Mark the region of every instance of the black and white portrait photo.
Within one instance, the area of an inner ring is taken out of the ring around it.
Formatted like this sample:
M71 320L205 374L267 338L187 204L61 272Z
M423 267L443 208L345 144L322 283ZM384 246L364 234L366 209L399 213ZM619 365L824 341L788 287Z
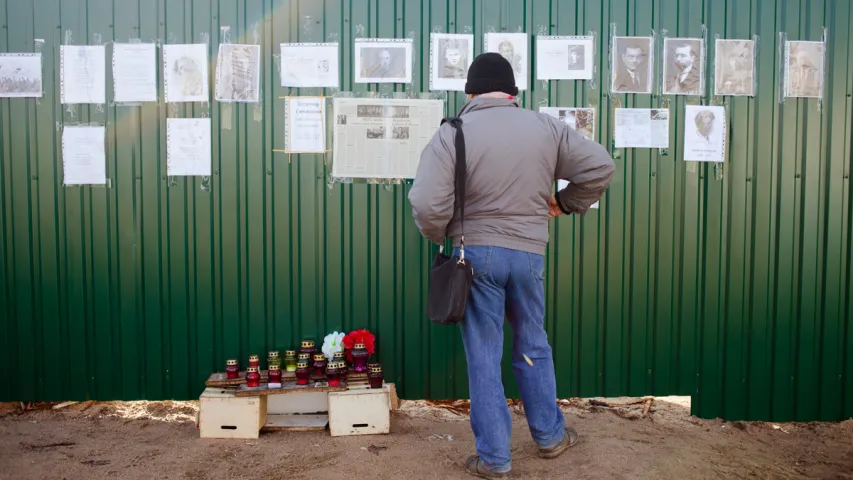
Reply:
M735 40L717 39L715 43L715 95L722 96L753 96L755 81L755 58L754 53L755 43L751 40Z
M222 44L219 48L217 63L215 94L215 100L223 102L258 102L260 95L260 45Z
M430 37L430 90L437 91L464 91L464 87L467 77L468 68L473 60L473 54L474 36L469 34L454 34L432 33Z
M519 90L526 90L528 87L527 75L528 77L528 37L526 33L485 33L486 52L496 52L503 56L512 66L516 84Z
M612 79L611 90L616 93L652 93L652 68L654 55L652 37L614 37L614 45L612 57Z
M42 97L42 66L40 53L7 53L0 55L0 97Z
M697 38L665 38L664 43L663 60L664 94L681 95L701 95L704 91L704 40Z
M821 42L801 41L788 41L785 46L785 97L821 98L823 89L824 63L824 56L825 44Z
M413 43L411 39L357 39L355 43L355 83L412 83L412 53Z
M685 109L684 161L709 161L724 162L725 114L725 107L717 106L687 105Z
M536 36L536 80L587 80L593 78L593 36Z

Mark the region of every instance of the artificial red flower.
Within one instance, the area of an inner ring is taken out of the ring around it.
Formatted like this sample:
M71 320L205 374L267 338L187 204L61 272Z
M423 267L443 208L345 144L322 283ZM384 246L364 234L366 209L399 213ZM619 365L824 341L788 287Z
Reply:
M356 343L364 343L369 355L373 354L375 350L375 336L365 329L358 330L355 330L343 337L343 344L345 348L347 360L351 362L352 358L351 353Z

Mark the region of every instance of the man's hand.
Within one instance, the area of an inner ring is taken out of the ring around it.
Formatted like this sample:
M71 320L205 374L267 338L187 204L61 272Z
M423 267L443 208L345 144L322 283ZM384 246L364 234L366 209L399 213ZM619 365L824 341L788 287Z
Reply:
M563 213L559 206L558 207L556 196L552 196L549 205L549 218L554 218L554 217L562 215Z

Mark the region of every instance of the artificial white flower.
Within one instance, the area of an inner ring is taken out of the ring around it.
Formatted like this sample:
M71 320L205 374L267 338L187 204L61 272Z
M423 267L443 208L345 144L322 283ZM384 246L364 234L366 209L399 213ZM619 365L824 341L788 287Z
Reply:
M346 334L335 331L325 337L321 350L328 360L328 361L332 361L335 352L342 351L344 350L343 339Z

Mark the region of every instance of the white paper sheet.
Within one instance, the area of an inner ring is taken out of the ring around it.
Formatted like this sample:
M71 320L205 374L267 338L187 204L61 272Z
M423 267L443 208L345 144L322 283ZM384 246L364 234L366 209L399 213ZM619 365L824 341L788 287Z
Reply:
M101 45L88 46L66 45L60 45L61 104L106 104L105 83L105 47Z
M413 66L413 39L378 39L356 39L354 45L354 55L355 83L411 83Z
M623 108L615 108L616 127L615 132L615 148L667 148L669 144L669 109Z
M584 80L593 78L593 62L595 54L592 36L536 36L536 74L538 80Z
M570 182L565 180L562 180L558 179L557 182L558 186L558 190L561 190L565 188ZM599 201L596 202L590 206L590 209L598 209L599 207Z
M42 60L41 53L6 53L0 55L0 97L28 97L39 98L43 96L42 77Z
M552 107L540 107L540 112L558 119L579 133L588 140L595 141L595 108L574 108Z
M167 118L167 176L209 176L211 172L211 118Z
M67 185L106 184L105 128L101 126L64 126L62 134L63 184Z
M725 106L712 106L686 105L685 120L684 161L705 161L724 162L726 129Z
M281 86L285 87L306 88L339 88L339 43L285 43L280 45L281 51Z
M207 44L178 44L178 45L163 45L165 98L167 103L188 102L209 102L209 92Z
M341 98L333 98L333 105L335 122L334 129L332 176L337 177L368 178L415 178L421 153L438 129L444 113L444 101L427 99Z
M218 52L215 96L216 100L222 102L246 102L255 103L260 101L260 45L221 44Z
M114 102L149 102L157 100L156 55L156 45L152 43L129 44L115 43L113 47Z
M286 118L285 123L285 150L289 152L310 153L324 153L326 149L326 120L325 99L318 97L291 97L285 99Z
M464 91L468 69L474 57L474 36L470 34L460 34L430 33L430 91Z
M528 89L528 35L525 33L485 33L485 51L499 53L510 62L513 69L516 85L519 91Z

